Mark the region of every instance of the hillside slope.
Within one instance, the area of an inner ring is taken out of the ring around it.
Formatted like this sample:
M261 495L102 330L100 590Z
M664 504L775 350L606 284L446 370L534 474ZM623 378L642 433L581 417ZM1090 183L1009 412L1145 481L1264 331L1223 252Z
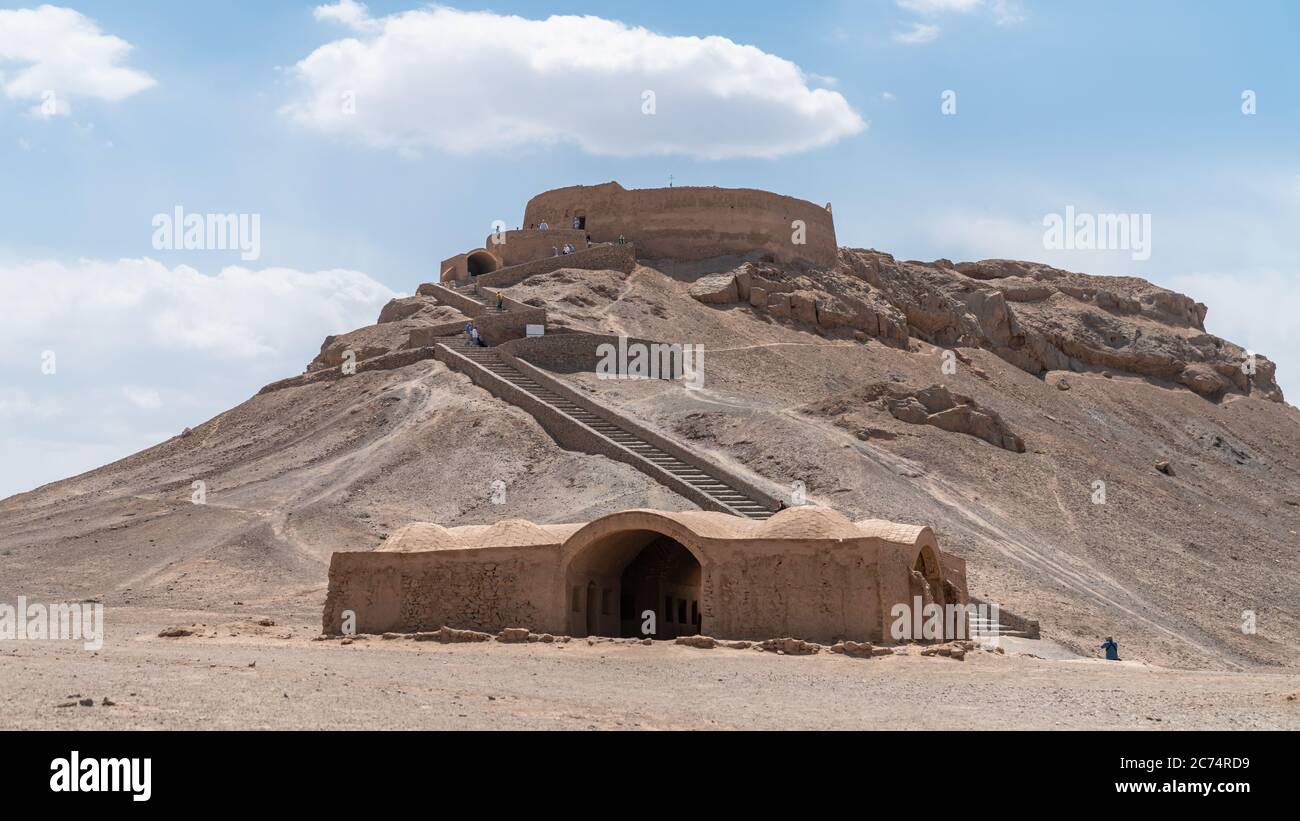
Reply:
M508 290L514 299L548 307L552 326L706 346L705 380L701 391L666 381L600 381L590 372L560 373L579 387L785 495L802 482L811 498L847 513L931 525L944 547L969 561L972 591L1043 622L1044 633L1086 652L1106 635L1119 637L1127 655L1163 664L1225 668L1297 664L1299 657L1300 412L1281 401L1269 360L1259 357L1253 376L1242 372L1243 350L1203 332L1205 306L1132 278L1087 277L1025 262L904 263L874 251L844 250L834 271L807 271L737 260L719 266L644 264L631 272L562 270L532 278ZM232 606L315 615L323 601L327 559L334 550L373 550L390 531L414 519L471 525L519 517L542 522L579 521L627 507L692 508L625 464L563 450L525 413L494 398L435 361L423 361L303 384L291 379L175 439L103 468L0 502L0 543L6 595L56 601L99 596L107 605L229 610ZM328 374L346 348L373 362L406 344L410 333L461 317L419 296L393 302L378 325L327 340L309 373ZM206 482L207 504L191 504L194 481ZM1259 630L1242 634L1243 611L1255 612ZM505 483L505 504L492 504L495 481Z

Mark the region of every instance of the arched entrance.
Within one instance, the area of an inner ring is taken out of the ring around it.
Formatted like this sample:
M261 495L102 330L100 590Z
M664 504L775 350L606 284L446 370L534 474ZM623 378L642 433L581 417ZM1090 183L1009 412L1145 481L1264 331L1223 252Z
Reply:
M485 251L476 251L469 254L466 260L466 269L470 276L474 277L494 272L501 267L499 261L491 254Z
M913 595L921 595L924 603L932 603L942 606L947 603L943 588L942 571L938 560L931 549L927 546L923 546L919 552L911 574L915 581Z
M696 556L678 540L654 530L635 529L613 532L594 541L573 558L568 567L566 581L575 601L586 601L582 612L570 612L570 631L574 635L592 635L670 639L678 636L699 634L703 631L702 568Z

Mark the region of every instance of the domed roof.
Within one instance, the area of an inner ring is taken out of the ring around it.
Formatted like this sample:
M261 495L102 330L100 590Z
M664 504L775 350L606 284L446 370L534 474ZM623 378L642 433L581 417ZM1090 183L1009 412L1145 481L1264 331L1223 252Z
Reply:
M377 552L414 552L458 549L462 547L461 541L447 529L435 523L415 522L399 528L384 544L377 548Z
M929 529L925 526L905 524L876 519L865 519L856 521L855 525L863 535L876 538L893 543L915 545ZM934 541L932 535L930 541Z
M511 547L559 543L566 537L553 532L554 526L543 526L524 519L507 519L488 525L457 528L455 533L462 541L465 547Z
M845 539L862 538L864 534L844 515L830 508L818 506L804 505L779 511L760 526L753 535L760 538L803 539Z

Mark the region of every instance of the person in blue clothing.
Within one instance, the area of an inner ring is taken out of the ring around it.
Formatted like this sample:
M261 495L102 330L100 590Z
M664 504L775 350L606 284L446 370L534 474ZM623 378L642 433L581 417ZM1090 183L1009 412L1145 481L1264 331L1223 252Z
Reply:
M1113 637L1107 637L1105 642L1100 646L1105 652L1105 656L1107 660L1120 660L1118 653L1118 644L1114 641Z

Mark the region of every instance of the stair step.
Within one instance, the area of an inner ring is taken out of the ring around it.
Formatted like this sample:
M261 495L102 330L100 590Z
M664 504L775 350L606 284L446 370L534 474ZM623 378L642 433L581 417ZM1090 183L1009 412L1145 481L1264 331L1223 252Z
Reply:
M551 406L568 417L584 425L723 505L733 512L754 520L765 520L775 513L709 473L665 452L614 422L585 408L547 388L502 359L497 351L470 345L462 339L457 346L461 354L481 368ZM977 629L992 631L994 626L981 624Z

